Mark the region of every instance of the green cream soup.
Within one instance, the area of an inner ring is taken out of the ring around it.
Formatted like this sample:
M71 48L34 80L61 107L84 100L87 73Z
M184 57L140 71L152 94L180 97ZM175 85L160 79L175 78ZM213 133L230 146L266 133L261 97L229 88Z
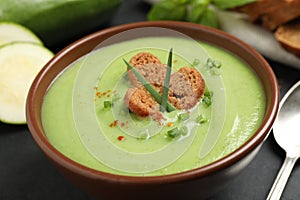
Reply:
M168 37L147 37L120 43L97 49L73 63L57 77L49 89L44 99L42 110L42 120L45 133L51 144L66 156L81 164L94 169L115 174L139 176L152 176L176 173L200 167L215 161L227 155L245 143L253 134L261 124L265 111L265 98L262 86L255 74L243 61L225 50L208 44L191 40ZM171 112L163 112L164 120L158 121L148 117L140 118L129 112L124 101L124 96L128 88L132 87L127 76L127 67L123 60L128 61L139 52L150 52L159 58L162 63L167 63L170 48L173 48L172 73L183 67L194 67L200 72L206 82L206 92L204 96L195 107L189 110L178 110ZM175 131L177 135L171 135Z

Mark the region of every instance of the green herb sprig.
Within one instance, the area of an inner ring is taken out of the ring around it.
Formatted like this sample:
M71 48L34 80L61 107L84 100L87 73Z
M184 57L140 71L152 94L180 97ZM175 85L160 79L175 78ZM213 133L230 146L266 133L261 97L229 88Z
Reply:
M136 69L128 62L124 59L123 60L127 66L134 74L141 83L153 97L161 106L162 98L162 97L153 87ZM169 112L176 110L176 109L173 105L168 102L167 103L166 110Z
M167 20L182 21L186 21L201 24L212 27L219 28L219 23L213 7L217 7L219 9L227 9L236 7L244 5L255 1L257 0L162 0L157 3L153 5L148 14L148 20Z
M163 91L162 96L161 107L161 111L165 111L167 107L168 98L169 84L171 76L172 62L173 49L171 48L169 52L168 60L167 64L167 68L165 77Z

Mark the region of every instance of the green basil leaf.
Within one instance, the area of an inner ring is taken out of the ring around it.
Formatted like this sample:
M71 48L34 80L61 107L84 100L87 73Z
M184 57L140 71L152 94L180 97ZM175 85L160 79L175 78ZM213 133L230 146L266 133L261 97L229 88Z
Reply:
M201 18L198 22L198 23L203 25L208 26L215 28L219 28L219 24L218 19L216 15L213 10L212 10L208 8L209 9L206 9Z
M187 19L189 22L198 23L198 22L201 18L206 10L208 6L208 3L195 3L190 6L188 15L188 19Z
M240 6L250 3L257 1L255 0L212 0L212 4L213 4L217 7L221 9L225 9L232 8L239 6Z
M168 20L181 21L185 21L187 13L187 9L185 5L186 1L187 0L164 0L166 1L161 1L156 4L153 5L149 12L147 17L149 21L158 20Z

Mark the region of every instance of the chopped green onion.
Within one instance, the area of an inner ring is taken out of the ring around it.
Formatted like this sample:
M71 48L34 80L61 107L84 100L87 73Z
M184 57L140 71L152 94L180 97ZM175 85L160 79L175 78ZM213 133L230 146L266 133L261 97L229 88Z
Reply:
M196 58L195 60L194 58L193 64L194 66L198 66L200 64L200 60Z
M203 115L199 115L196 119L196 123L201 124L208 122L208 121L207 117Z
M104 103L103 104L105 109L111 108L112 106L112 102L110 101L104 101Z
M212 103L212 99L213 93L209 91L205 91L204 94L204 98L203 96L202 101L207 107L211 105Z
M214 75L220 75L220 68L222 67L222 63L220 61L214 60L210 58L208 58L207 61L206 65L210 71L211 74Z
M184 136L186 136L188 133L188 128L186 126L182 126L179 130L180 134Z
M165 77L163 90L161 104L161 111L165 111L167 107L168 96L169 86L170 79L171 75L172 61L172 51L173 49L171 48L169 53L168 60L167 68Z
M138 79L147 90L159 104L161 104L162 98L161 96L152 86L132 65L125 60L123 59L129 69L132 70L132 71ZM172 111L176 110L177 109L168 102L167 103L167 111L171 112Z
M168 136L172 138L174 138L180 135L180 132L178 128L177 127L172 129L168 131L167 132Z
M207 61L207 66L211 68L221 68L222 67L222 63L220 61L214 60L210 58L208 58Z
M180 121L184 121L189 119L190 117L191 116L187 113L182 113L178 115L178 120Z
M150 137L149 133L145 132L144 132L140 134L137 139L144 140L150 139Z

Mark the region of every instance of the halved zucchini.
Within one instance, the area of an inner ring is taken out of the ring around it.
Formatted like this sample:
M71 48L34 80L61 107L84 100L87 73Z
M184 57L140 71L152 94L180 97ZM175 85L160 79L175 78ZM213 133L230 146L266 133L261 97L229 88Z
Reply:
M0 22L0 46L3 45L14 42L30 42L40 44L42 45L43 43L42 42L32 31L25 27L21 25L11 22Z
M53 53L43 46L34 43L24 42L16 42L5 45L0 48L0 121L13 124L22 124L26 123L25 110L25 105L28 92L31 85L35 77L43 66L53 57Z

